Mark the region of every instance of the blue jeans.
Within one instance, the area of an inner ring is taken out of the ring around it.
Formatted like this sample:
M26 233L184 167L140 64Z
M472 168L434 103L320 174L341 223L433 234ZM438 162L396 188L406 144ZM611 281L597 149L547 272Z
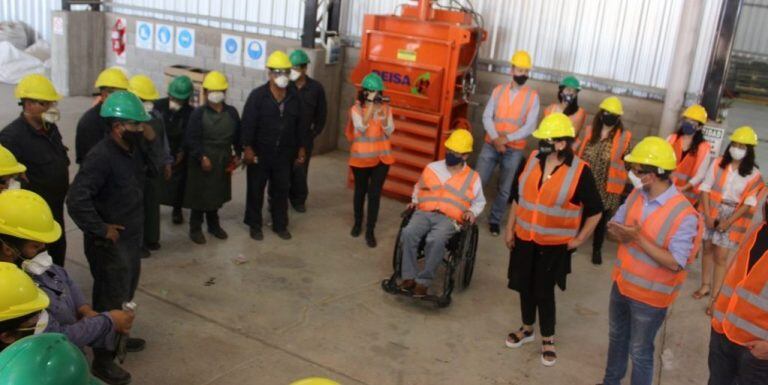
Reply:
M401 232L402 248L402 279L414 279L419 284L429 287L435 275L437 269L446 253L446 244L457 231L454 220L440 213L417 210L411 218L407 226ZM421 241L426 235L424 253L426 259L424 271L418 272L418 249Z
M628 358L631 358L633 366L630 385L651 385L653 381L654 353L654 339L666 316L667 309L654 307L627 297L620 293L616 284L614 282L611 292L609 310L609 343L607 364L603 385L619 385L627 370Z
M523 151L514 149L507 148L503 154L498 152L490 143L484 143L477 161L476 169L484 186L487 184L495 168L498 163L500 169L497 187L497 193L492 205L489 217L489 224L500 224L504 216L506 209L509 205L508 200L515 175L523 156Z

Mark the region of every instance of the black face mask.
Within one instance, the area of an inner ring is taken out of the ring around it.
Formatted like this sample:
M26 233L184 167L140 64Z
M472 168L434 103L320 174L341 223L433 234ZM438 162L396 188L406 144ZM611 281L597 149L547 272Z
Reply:
M143 132L125 131L122 134L122 136L123 140L130 146L133 148L137 147L141 141L143 137Z
M448 152L446 154L445 161L447 166L456 166L462 163L464 160L462 156Z
M554 143L551 143L545 140L540 140L538 144L538 147L539 153L543 154L548 155L554 151L555 151Z
M514 74L513 79L515 82L517 84L521 86L525 84L529 77L530 76L524 75L515 75Z
M614 114L604 113L602 116L602 123L607 126L614 126L618 123L619 119L619 116Z
M573 103L575 99L575 95L567 94L561 94L561 101L567 104L571 104Z

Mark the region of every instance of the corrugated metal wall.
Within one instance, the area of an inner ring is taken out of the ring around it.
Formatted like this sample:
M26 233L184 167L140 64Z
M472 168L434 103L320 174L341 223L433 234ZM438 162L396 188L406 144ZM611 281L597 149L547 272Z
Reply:
M50 36L51 21L50 16L52 10L61 10L61 0L0 0L0 21L22 21L30 26L36 33L40 37L49 40Z
M734 53L761 56L768 59L768 0L745 0L741 13L734 45Z

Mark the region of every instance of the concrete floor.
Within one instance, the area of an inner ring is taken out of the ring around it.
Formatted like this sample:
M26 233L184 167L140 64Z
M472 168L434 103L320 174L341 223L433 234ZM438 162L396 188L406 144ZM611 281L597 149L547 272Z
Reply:
M204 246L196 246L187 238L187 226L171 225L169 209L163 208L162 250L143 262L141 284L135 300L139 307L133 334L148 339L146 351L128 356L125 365L137 385L176 384L287 384L296 379L312 375L327 376L347 385L357 384L386 385L462 383L467 384L591 384L601 381L607 347L607 312L614 244L607 244L605 265L595 268L589 261L589 245L576 252L567 292L558 292L558 365L547 369L540 364L538 342L515 351L504 347L505 334L520 326L518 295L506 289L507 252L501 238L491 238L483 224L474 281L468 291L455 294L453 305L444 309L389 296L381 291L379 281L391 273L391 253L403 203L384 199L377 231L380 244L375 250L367 248L362 239L353 239L347 234L352 223L351 191L345 188L346 154L338 152L313 158L310 178L311 192L307 214L290 213L293 240L284 242L268 231L263 242L252 241L242 220L245 188L243 171L234 174L233 200L222 209L223 226L231 236L227 241L211 240ZM671 309L657 341L658 384L701 384L706 382L709 321L704 314L705 301L693 301L689 294L698 286L698 267L694 267L679 299ZM82 250L82 233L69 221L67 225L69 271L88 293L92 281ZM91 102L89 98L66 98L59 103L64 117L60 125L66 144L73 150L75 122ZM0 102L8 108L0 110L0 121L8 122L18 114L10 85L0 85ZM249 262L235 265L233 259L242 253ZM73 162L72 175L78 170Z

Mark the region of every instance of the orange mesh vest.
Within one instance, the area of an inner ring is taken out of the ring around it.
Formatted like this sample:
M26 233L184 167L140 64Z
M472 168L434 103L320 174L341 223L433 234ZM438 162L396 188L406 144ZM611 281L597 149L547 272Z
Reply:
M533 151L526 164L525 168L518 181L518 199L516 211L515 232L516 236L525 241L533 241L541 245L560 245L565 244L577 235L581 222L581 206L571 203L583 169L587 165L575 155L570 166L563 164L547 179L543 181L540 188L538 185L543 173L537 157L538 151Z
M714 304L713 315L711 323L714 330L727 336L729 340L740 345L757 340L768 340L768 251L764 253L748 272L748 267L751 250L756 241L760 227L753 230L746 238L746 242L742 243L736 254L736 259L727 273L719 294Z
M572 121L576 135L577 136L580 134L585 122L586 116L586 112L583 107L579 107L577 111L573 114L568 116L571 121ZM556 111L557 106L558 107L559 103L553 103L546 107L543 112L543 116L545 117Z
M418 209L424 211L438 211L457 222L461 222L463 213L470 209L472 200L474 200L475 196L473 187L480 176L466 164L460 172L452 176L443 183L440 180L430 164L424 169L418 183L419 188L418 193Z
M513 100L510 102L511 84L500 85L495 88L492 96L496 102L496 108L493 119L496 131L501 136L506 136L518 130L527 120L527 115L534 103L534 101L538 96L536 91L526 85L519 88ZM509 142L505 145L510 148L519 149L524 149L526 144L525 138ZM486 134L486 142L490 142L490 137Z
M676 168L671 175L672 180L676 186L681 187L685 185L694 177L711 150L711 145L706 141L701 142L698 147L695 155L689 154L683 158L682 144L677 134L673 134L668 137L668 142L672 144L678 163ZM684 194L693 205L697 202L700 192L697 185L694 188L684 193Z
M730 165L726 166L725 169L718 167L722 158L718 158L713 162L714 182L709 192L705 192L710 200L710 207L707 215L711 218L718 218L719 210L719 206L723 199L724 188L727 177L730 172L738 172L738 170L732 171ZM733 223L729 229L729 238L734 242L739 244L750 225L754 212L754 208L746 212L743 216ZM743 205L748 196L755 194L763 187L762 178L758 172L747 184L739 199L738 206Z
M633 299L655 307L664 308L668 307L676 298L687 274L685 270L673 271L659 264L643 251L639 244L633 243L619 243L617 258L612 277L622 294ZM645 202L645 196L636 188L628 197L626 203L627 213L624 223L630 225L637 223L641 225L640 236L650 240L658 246L667 249L673 236L686 216L698 214L682 194L676 194L663 205L642 220L642 213ZM697 255L703 231L703 224L699 217L697 234L693 248L688 259L688 264L692 263Z
M621 194L624 190L628 178L628 174L623 160L623 156L629 146L631 138L631 133L627 130L622 130L614 133L611 150L611 158L608 170L608 175L606 187L606 191L616 194ZM580 156L582 156L592 136L592 126L590 125L583 130L579 145L576 153Z
M383 125L390 113L388 106L382 114L372 116L367 125L365 132L360 132L354 128L351 117L354 112L364 117L366 109L361 107L356 103L350 110L350 115L345 134L352 143L350 150L350 156L348 164L354 167L375 167L379 162L390 165L394 163L394 158L391 149L391 142L384 132Z

